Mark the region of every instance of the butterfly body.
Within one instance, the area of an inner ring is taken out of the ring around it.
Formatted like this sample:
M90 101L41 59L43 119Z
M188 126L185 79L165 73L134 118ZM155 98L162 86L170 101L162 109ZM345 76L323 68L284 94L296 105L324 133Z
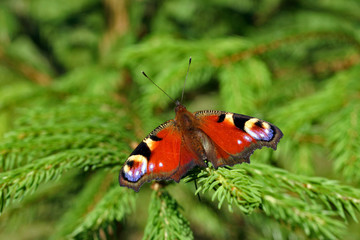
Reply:
M176 101L175 119L165 122L150 133L137 147L131 154L120 171L119 180L120 185L128 187L138 191L143 183L153 180L173 180L177 182L191 169L195 166L207 167L206 161L209 161L216 168L226 165L230 166L244 162L249 162L249 158L253 151L264 146L270 147L276 150L277 144L283 135L280 129L269 123L256 118L234 113L210 110L191 113L182 105Z

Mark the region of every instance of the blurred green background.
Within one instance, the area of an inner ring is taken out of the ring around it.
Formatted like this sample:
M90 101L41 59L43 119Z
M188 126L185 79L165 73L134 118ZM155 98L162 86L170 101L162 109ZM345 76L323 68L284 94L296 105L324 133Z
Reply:
M148 133L163 122L174 117L174 104L141 74L143 70L174 99L180 97L189 59L192 55L192 63L186 88L184 105L191 111L210 109L233 112L254 116L274 123L285 133L276 152L268 149L257 150L250 161L284 169L300 176L316 176L338 180L340 184L352 186L351 191L357 191L360 181L360 1L252 0L171 0L165 1L135 0L1 0L0 5L0 157L2 212L0 219L0 239L142 239L152 191L147 183L136 196L132 191L118 187L117 182L118 172L131 150ZM248 216L237 210L233 214L224 207L219 211L209 195L204 195L201 202L196 198L193 183L170 184L167 189L182 207L181 212L189 222L195 239L300 239L319 238L328 239L330 235L314 233L297 223L291 223L266 216L259 211ZM357 224L347 211L344 218L333 217L347 227L334 236L343 239L360 239L360 232ZM353 197L353 204L359 210L360 200ZM327 204L329 209L337 208L336 202Z

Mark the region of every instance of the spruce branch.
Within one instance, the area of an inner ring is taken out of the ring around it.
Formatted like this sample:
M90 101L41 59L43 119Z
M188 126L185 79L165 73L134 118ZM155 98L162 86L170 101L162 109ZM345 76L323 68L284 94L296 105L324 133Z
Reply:
M222 68L219 75L220 87L220 93L222 101L224 104L224 108L232 112L241 112L245 114L249 113L249 114L262 105L265 98L267 99L268 88L271 87L271 75L269 70L264 62L254 58L250 58L226 67ZM238 93L240 89L241 94Z
M270 113L270 118L277 121L277 125L286 133L285 137L290 136L286 141L281 153L274 153L284 155L287 160L289 156L294 160L283 162L285 166L292 165L291 168L294 172L300 169L304 170L301 163L302 162L314 163L313 156L320 153L328 157L329 150L334 158L335 164L335 170L342 172L349 179L357 179L357 171L353 172L360 159L357 154L357 133L354 127L358 118L356 112L358 100L358 92L360 88L360 83L358 77L360 70L360 66L355 66L331 77L325 82L319 90L310 95L292 100L290 103L276 109ZM328 145L328 149L323 147ZM296 167L301 165L301 168Z
M56 231L52 235L50 239L55 240L63 239L70 236L70 235L83 221L85 216L87 216L97 205L102 198L114 184L114 173L109 171L100 169L100 170L92 172L91 174L87 174L85 180L80 183L83 187L71 200L71 205L62 216L57 225ZM51 183L51 184L62 182L67 179L62 178L61 181ZM65 174L64 178L69 175L70 174ZM70 179L74 182L74 177ZM75 180L79 179L77 177Z
M156 191L153 191L149 208L149 215L147 224L145 230L143 239L152 239L156 240L169 239L185 239L183 240L193 239L192 231L189 226L189 222L184 218L180 212L181 207L178 204L170 195L166 190L160 190Z
M298 131L304 124L308 124L310 121L323 120L323 116L334 112L334 110L341 109L345 103L356 100L358 90L360 89L360 84L357 78L360 72L360 66L356 66L352 68L341 72L330 78L322 89L309 96L298 99L292 101L292 103L280 108L272 113L272 119L276 116L279 122L285 132L294 133Z
M250 58L254 56L263 54L269 51L272 51L279 48L283 46L287 46L295 43L299 43L303 44L304 41L314 40L318 40L322 38L329 39L333 38L333 39L350 44L354 45L356 48L360 49L360 45L356 38L350 34L334 31L330 31L326 32L322 31L317 32L311 31L313 32L307 32L294 35L284 36L280 39L267 43L259 45L239 53L234 54L226 57L222 59L217 60L216 65L221 65L226 64L229 62L238 62L245 59Z
M80 149L64 151L38 160L34 163L30 163L18 168L1 173L0 174L0 197L1 201L0 206L1 206L0 210L3 211L3 208L12 201L19 199L28 194L34 192L39 184L60 178L63 173L74 168L82 168L85 170L93 170L97 168L112 166L119 164L119 159L124 159L128 155L115 150L106 149L100 148L95 148L91 149Z
M133 137L128 132L121 129L116 125L104 124L100 125L91 123L91 124L82 123L84 124L66 124L56 125L49 127L33 127L20 129L12 133L18 138L8 137L10 138L5 138L3 143L0 143L0 163L4 171L5 170L9 170L37 160L63 151L81 149L103 148L104 149L114 149L119 148L126 149L129 147L124 143L123 145L124 140Z
M332 211L339 216L346 220L345 213L348 213L356 222L357 220L355 213L356 211L360 211L360 190L347 186L341 185L336 181L318 177L310 177L293 174L281 169L262 164L253 164L250 166L243 166L249 176L251 176L258 184L263 183L264 188L266 186L269 193L273 192L282 193L291 196L296 196L303 201L307 201L311 204L321 205L326 211Z
M293 228L300 228L304 231L306 235L317 238L328 239L337 239L344 233L345 225L340 221L334 218L335 214L330 211L324 210L321 206L311 205L303 200L294 198L294 197L278 194L273 194L275 192L263 191L262 202L261 208L267 216L269 216L277 220L285 223Z
M124 129L126 122L121 107L111 103L106 99L99 98L98 101L88 100L85 97L81 99L72 98L63 105L50 108L42 107L36 108L25 113L16 123L18 127L14 131L7 133L0 142L0 164L3 170L8 170L16 168L35 161L40 158L42 158L68 150L100 148L109 149L128 149L127 142L134 138L132 133Z
M251 214L246 217L246 221L248 224L246 227L248 231L246 236L250 239L282 239L303 240L308 239L305 234L301 229L296 229L287 227L284 223L273 218L271 218L264 214Z
M227 200L228 205L236 204L240 210L246 213L258 207L263 210L265 214L288 224L289 226L302 228L307 235L331 239L336 239L343 233L345 226L343 221L339 221L336 217L340 217L346 221L346 214L348 214L357 222L355 213L360 211L360 191L351 187L339 185L336 181L329 180L321 178L300 176L277 168L266 165L252 163L251 165L245 164L239 165L229 168L221 168L215 170L211 167L201 171L198 175L200 185L197 192L205 192L210 190L214 190L212 199L218 198L220 208L223 201ZM187 177L186 181L193 180L195 175Z
M251 178L245 175L245 171L239 168L230 170L229 168L219 168L218 170L214 170L212 167L208 167L197 175L193 175L185 180L188 181L196 180L196 178L199 178L198 182L199 186L195 194L204 193L211 190L215 191L212 197L213 202L217 197L218 203L218 208L221 208L222 204L226 200L228 204L229 210L232 211L232 204L235 204L242 212L247 213L251 213L254 209L258 208L261 203L261 197L260 186L253 182Z
M327 145L331 151L331 154L335 160L335 170L341 172L347 180L356 181L360 181L360 136L359 132L354 129L357 129L360 123L360 101L354 101L350 102L334 116L328 121L329 130L326 135Z
M98 234L101 229L105 232L112 232L117 228L111 229L115 223L121 221L125 215L130 213L134 210L135 206L135 192L125 188L120 188L116 185L106 191L107 192L90 212L86 214L81 223L77 227L71 234L71 239L89 239L93 238L93 236Z

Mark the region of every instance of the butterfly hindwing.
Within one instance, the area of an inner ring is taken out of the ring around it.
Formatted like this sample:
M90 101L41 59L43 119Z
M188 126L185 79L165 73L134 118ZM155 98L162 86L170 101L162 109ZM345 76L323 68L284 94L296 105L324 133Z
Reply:
M209 110L196 112L195 115L200 121L199 128L210 138L214 145L216 157L209 159L216 168L225 165L232 165L243 162L249 162L249 157L255 151L253 150L261 148L264 146L270 147L276 150L277 144L283 135L280 129L272 124L262 120L244 115L220 111L215 111Z
M177 182L179 182L181 178L182 177L186 174L188 170L192 169L195 166L205 167L207 166L205 162L198 158L195 153L188 148L183 142L180 149L180 158L179 167L177 171L170 177Z
M178 182L187 171L195 165L193 160L197 157L184 146L183 147L181 134L174 124L174 120L169 120L154 130L139 144L126 161L120 172L119 181L121 186L126 186L135 190L138 191L143 183L153 180L161 180L172 179Z

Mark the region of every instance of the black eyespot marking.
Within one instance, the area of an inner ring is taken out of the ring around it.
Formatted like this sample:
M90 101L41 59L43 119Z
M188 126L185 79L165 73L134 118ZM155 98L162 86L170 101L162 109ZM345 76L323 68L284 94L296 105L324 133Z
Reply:
M150 139L154 141L159 141L163 139L161 138L159 138L159 137L155 135L152 135L151 134Z
M151 151L146 143L142 142L141 142L131 154L130 156L135 155L141 155L145 157L147 159L149 159L151 154Z
M261 128L263 128L263 125L261 121L259 119L256 123L255 121L255 125Z
M134 163L134 161L127 161L126 164L127 165L131 168L133 167Z
M226 116L226 114L221 114L219 117L217 122L219 123L223 122Z
M249 120L240 116L236 116L234 113L233 118L233 120L236 127L244 131L244 129L245 123Z

